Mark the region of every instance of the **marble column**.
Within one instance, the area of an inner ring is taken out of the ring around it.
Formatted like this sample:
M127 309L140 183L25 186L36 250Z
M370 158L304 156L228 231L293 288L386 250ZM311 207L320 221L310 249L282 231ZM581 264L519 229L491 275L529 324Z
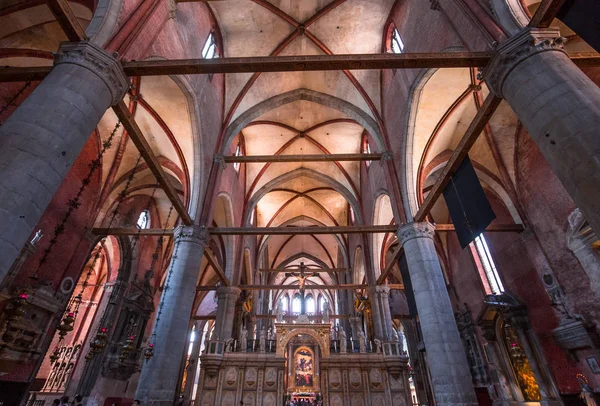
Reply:
M558 28L538 29L526 28L518 34L499 45L490 63L484 72L485 81L492 92L507 101L535 142L553 170L596 233L600 235L600 140L598 129L600 125L600 88L571 61L564 49L566 39L561 37Z
M155 405L165 406L173 404L176 396L179 374L187 342L188 328L196 292L196 287L202 259L209 236L205 228L197 226L178 226L175 231L175 246L167 276L168 280L165 284L161 298L163 305L162 312L153 332L156 334L154 355L148 362L144 362L135 397L141 400L142 404L150 406Z
M451 405L478 405L473 387L470 370L455 320L445 281L435 248L433 238L435 228L431 223L409 223L399 228L398 239L405 252L424 341L435 399L438 406Z
M121 99L130 83L117 60L100 48L89 42L62 43L51 72L13 113L0 128L0 225L0 281L4 278L76 159L106 110Z
M236 303L241 291L240 288L232 286L220 286L216 292L218 300L217 307L217 312L215 324L215 328L212 339L217 340L225 341L230 338L232 338L233 327Z
M392 340L393 336L392 330L393 326L390 309L389 300L390 288L387 286L383 286L379 285L374 287L374 293L378 303L379 311L378 319L380 320L381 326L381 336L377 337L382 340ZM375 314L374 316L374 324L375 322Z
M380 294L378 286L371 286L367 288L367 289L370 300L371 308L371 312L373 324L373 333L376 338L382 340L386 340L386 336L384 324L385 324L385 311L382 307Z

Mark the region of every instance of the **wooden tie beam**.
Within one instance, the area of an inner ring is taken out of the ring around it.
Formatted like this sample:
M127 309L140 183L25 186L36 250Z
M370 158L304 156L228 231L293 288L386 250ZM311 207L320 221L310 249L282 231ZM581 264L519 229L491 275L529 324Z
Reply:
M307 227L230 227L208 228L209 235L310 235L333 234L352 234L375 233L381 233L396 232L397 226L355 226Z
M344 268L319 269L305 268L304 269L306 273L322 273L341 272L345 272L350 269ZM298 272L301 268L288 268L286 269L259 269L260 272L287 273Z
M84 40L89 40L83 28L76 17L67 0L48 0L47 4L55 17L62 30L63 30L69 41L76 42Z
M331 162L354 161L377 161L382 159L382 154L325 154L303 155L260 155L238 156L227 156L223 157L226 163L277 163L300 162Z
M556 17L558 13L563 6L567 0L542 0L538 8L531 19L528 27L535 28L548 28Z
M336 284L334 285L306 285L304 290L359 290L368 288L370 285L362 284ZM243 285L237 287L242 290L295 290L299 289L299 285ZM209 291L216 290L218 286L200 286L195 290L200 291ZM400 290L404 289L404 286L400 284L392 284L386 286L389 286L391 290Z
M218 228L212 227L207 229L209 234L218 235L280 235L303 234L344 234L367 233L395 233L398 227L393 226L370 226L348 227L316 227L256 228L249 227L237 228ZM173 235L173 229L144 229L140 230L136 228L95 228L91 230L95 235L104 236L108 235L121 236L131 236L135 235L150 236ZM489 232L520 232L524 230L523 224L492 224L484 231ZM436 224L436 232L450 232L455 231L454 225L450 224ZM327 272L332 272L345 271L345 268L337 268L323 271ZM309 268L308 270L314 272L319 270L313 270Z
M218 278L222 281L225 286L229 286L230 284L223 271L216 258L214 258L214 253L209 249L205 249L204 255L215 272Z
M242 73L265 72L312 71L339 70L358 70L401 69L478 67L485 67L491 59L491 53L483 52L462 53L458 52L443 52L437 53L375 54L325 55L228 58L173 60L158 60L127 62L121 62L127 76L147 76L193 74ZM53 66L40 66L36 67L8 67L0 68L0 82L38 81L44 79L51 70ZM600 66L600 55L594 52L572 53L570 57L578 67L587 67Z
M127 131L131 139L142 156L163 190L179 215L184 225L192 225L192 220L184 205L170 182L157 158L152 151L141 130L135 121L133 116L124 102L120 100L113 108L114 112L120 120Z
M419 222L424 221L440 195L466 156L473 145L500 104L502 99L490 94L486 99L468 128L465 134L454 151L450 159L447 163L438 179L425 200L414 217L414 222Z

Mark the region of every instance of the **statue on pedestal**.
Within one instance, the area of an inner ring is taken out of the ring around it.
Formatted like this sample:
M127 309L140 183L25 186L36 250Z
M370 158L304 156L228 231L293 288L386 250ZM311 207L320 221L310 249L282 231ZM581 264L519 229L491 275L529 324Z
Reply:
M245 327L242 327L240 334L240 340L241 350L242 352L246 352L247 348L247 342L248 332Z
M347 351L347 339L345 330L341 327L340 326L338 336L339 334L340 348L340 352L342 353L346 353Z
M266 348L266 331L264 326L263 325L261 332L260 331L259 346L260 352L265 352Z
M374 339L374 341L376 349L376 353L381 353L382 341L378 339Z
M365 335L363 331L359 331L358 334L359 345L359 349L360 353L365 353L366 351L366 339Z
M323 310L323 323L330 323L330 312L329 303L327 302L325 302L325 306Z
M283 321L283 313L279 304L276 308L276 319L277 323L282 323Z

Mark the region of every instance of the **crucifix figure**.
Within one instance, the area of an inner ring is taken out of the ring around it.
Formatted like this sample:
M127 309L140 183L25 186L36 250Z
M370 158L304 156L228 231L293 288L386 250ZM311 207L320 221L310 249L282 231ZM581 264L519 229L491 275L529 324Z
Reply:
M308 269L304 264L304 262L301 262L299 267L300 273L286 273L285 276L288 277L295 277L298 281L301 298L301 314L305 314L305 290L306 280L310 277L316 276L320 275L316 272L308 275L307 276L304 271Z

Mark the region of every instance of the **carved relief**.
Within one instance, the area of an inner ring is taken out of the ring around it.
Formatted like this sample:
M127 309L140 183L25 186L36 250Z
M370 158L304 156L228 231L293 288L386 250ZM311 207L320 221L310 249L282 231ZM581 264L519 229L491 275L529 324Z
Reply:
M223 406L235 406L235 397L236 393L231 391L228 391L224 393L221 404Z
M364 402L363 395L361 394L353 394L351 398L351 406L364 406Z
M255 393L251 392L248 392L247 394L246 392L243 398L244 406L248 405L250 406L254 406L255 404Z
M382 376L381 371L377 368L372 368L369 374L369 378L371 383L374 388L378 388L381 386L382 382Z
M237 378L237 369L234 367L229 367L226 372L225 377L225 382L227 386L235 386Z
M211 376L209 375L205 375L204 386L206 388L215 388L217 384L217 376L216 374Z
M373 394L371 395L372 405L375 406L383 406L385 403L383 394Z
M350 370L349 379L350 385L355 389L360 387L361 383L361 379L360 372L358 369L354 368Z
M274 406L276 405L276 401L275 396L273 393L267 393L264 397L263 402L263 406Z
M340 394L332 394L330 400L330 405L333 406L343 406L343 401Z
M269 387L273 387L276 383L277 376L277 372L276 368L267 368L266 371L265 384Z
M392 399L393 406L405 406L405 399L403 394L397 393L393 395L393 401Z
M399 378L394 378L394 377L390 375L389 378L389 384L391 389L396 390L400 390L404 389L404 384L403 377L401 376L397 377Z
M202 401L202 406L213 406L214 404L215 396L215 392L213 391L204 391L204 395Z
M245 382L247 386L252 387L256 384L257 380L257 372L256 368L248 368L246 371L245 378Z
M330 387L334 389L338 389L341 386L342 382L342 377L340 371L337 369L333 369L329 371L329 377Z

